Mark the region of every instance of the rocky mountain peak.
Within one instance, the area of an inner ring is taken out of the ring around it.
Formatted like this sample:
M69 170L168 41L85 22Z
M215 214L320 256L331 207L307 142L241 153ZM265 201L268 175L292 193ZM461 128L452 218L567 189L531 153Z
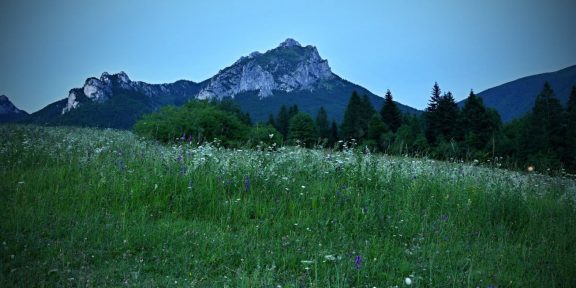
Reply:
M127 92L139 94L153 100L154 103L160 103L178 100L187 99L198 91L198 84L191 81L181 80L174 83L166 84L151 84L139 81L132 81L124 71L113 74L104 71L99 78L91 77L86 80L82 88L75 88L70 90L67 99L67 104L62 110L61 114L65 114L73 109L80 107L85 102L90 102L103 103L107 101L117 93L123 94L123 92Z
M297 41L291 38L287 38L286 40L281 43L280 44L278 47L292 47L294 46L301 47L301 44Z
M314 90L322 81L332 79L334 76L326 60L321 58L316 48L312 46L302 47L296 40L289 38L277 47L264 53L254 52L246 57L242 57L231 66L226 68L207 81L207 85L202 88L197 97L201 99L232 97L239 93L250 91L257 91L260 98L271 96L276 91L288 92L302 90Z
M8 97L4 95L0 95L0 115L12 114L16 114L27 113L19 109L10 101Z

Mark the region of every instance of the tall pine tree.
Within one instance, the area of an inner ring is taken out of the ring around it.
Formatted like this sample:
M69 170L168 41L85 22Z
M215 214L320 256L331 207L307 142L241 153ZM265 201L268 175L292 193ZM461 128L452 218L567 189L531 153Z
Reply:
M440 115L438 112L438 107L442 99L440 86L435 82L431 92L431 96L427 107L424 114L425 122L425 135L428 141L428 143L432 144L436 143L439 133L440 135L439 120Z
M386 124L382 120L380 114L374 113L371 118L368 127L368 133L367 138L372 145L376 145L374 147L381 151L384 151L384 146L381 140L383 135L388 132L388 128Z
M402 117L401 113L393 99L392 93L388 89L385 95L385 101L380 113L382 121L389 127L391 131L395 133L402 124Z
M447 92L447 93L443 95L438 104L437 111L437 115L438 127L443 138L448 141L453 140L458 138L459 134L458 126L459 114L459 110L456 104L451 92Z
M565 146L564 162L571 173L576 173L576 85L572 89L568 102L567 106L566 121L565 125L566 129Z
M277 128L278 131L283 135L284 139L287 139L288 134L290 117L288 113L288 111L285 105L282 105L279 111L276 122Z
M550 85L546 82L543 89L537 97L521 145L521 156L531 164L538 165L543 168L555 168L564 151L564 130L562 126L563 109L558 99L555 97L554 92Z
M324 139L328 139L330 134L330 124L328 120L327 114L324 108L324 107L321 106L317 114L316 121L316 128L318 135L319 138Z
M336 142L337 142L339 138L338 129L337 123L333 120L331 125L330 132L328 140L328 146L333 147Z
M488 111L484 105L482 99L476 95L471 91L468 97L462 110L461 127L463 133L464 141L470 152L479 151L485 149L488 143L493 136L497 128L496 122L494 124Z
M360 98L355 90L351 96L345 112L340 131L343 139L348 140L354 139L359 142L367 137L368 124L371 117L375 110L371 104L367 96Z

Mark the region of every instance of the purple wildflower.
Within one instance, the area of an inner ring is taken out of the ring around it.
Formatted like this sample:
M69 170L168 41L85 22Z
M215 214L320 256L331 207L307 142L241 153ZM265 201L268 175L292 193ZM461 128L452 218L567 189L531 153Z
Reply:
M449 217L450 216L443 214L445 215L441 215L440 220L444 222L448 221Z
M126 166L124 163L125 162L121 159L118 159L116 162L116 166L121 170L125 170Z
M355 258L355 267L358 271L361 267L362 261L362 257L359 255L358 254Z
M244 180L244 188L245 192L248 192L249 190L250 185L250 181L248 175L245 175Z

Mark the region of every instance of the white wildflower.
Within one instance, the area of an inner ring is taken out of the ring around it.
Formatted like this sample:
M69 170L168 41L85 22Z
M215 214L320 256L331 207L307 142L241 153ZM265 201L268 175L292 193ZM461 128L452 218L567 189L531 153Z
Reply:
M336 257L332 255L325 255L324 258L329 261L335 261L336 259Z
M404 280L405 284L407 285L411 285L412 283L412 279L410 277L406 277Z

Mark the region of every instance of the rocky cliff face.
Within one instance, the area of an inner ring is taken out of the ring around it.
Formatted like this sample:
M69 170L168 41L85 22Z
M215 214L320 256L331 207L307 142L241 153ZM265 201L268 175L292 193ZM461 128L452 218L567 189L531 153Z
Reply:
M105 71L100 78L91 77L86 80L82 88L76 88L69 91L66 105L60 114L64 114L79 107L86 101L101 103L108 101L115 94L119 91L127 91L141 94L161 104L173 104L165 98L175 99L186 100L190 98L207 99L233 97L239 93L251 91L258 91L258 97L263 98L273 95L275 91L286 92L301 91L305 90L312 91L324 80L329 80L335 77L328 64L327 60L322 59L314 46L303 47L296 41L289 38L277 47L264 53L254 52L248 56L242 57L231 66L224 69L211 78L199 84L183 80L168 84L150 84L138 81L131 81L127 74L123 72L111 75Z
M111 74L104 72L99 79L94 77L88 78L85 82L82 88L71 89L68 96L66 106L62 110L62 115L78 107L87 101L102 103L107 101L120 91L137 93L145 96L151 100L163 104L174 104L168 102L181 98L189 98L196 94L198 90L198 84L191 81L181 80L173 83L165 84L150 84L139 81L132 81L124 71L116 74Z
M19 109L10 101L8 97L4 95L0 95L0 115L12 115L12 114L17 115L21 115L28 114L24 111Z
M275 90L286 92L305 90L314 90L320 81L332 79L334 76L327 62L319 56L317 49L313 46L302 47L298 42L292 39L287 39L276 48L263 53L255 52L246 57L242 57L231 66L226 68L213 77L204 82L204 86L196 97L200 99L206 99L232 97L239 93L250 91L258 91L258 97L263 98L273 95Z

